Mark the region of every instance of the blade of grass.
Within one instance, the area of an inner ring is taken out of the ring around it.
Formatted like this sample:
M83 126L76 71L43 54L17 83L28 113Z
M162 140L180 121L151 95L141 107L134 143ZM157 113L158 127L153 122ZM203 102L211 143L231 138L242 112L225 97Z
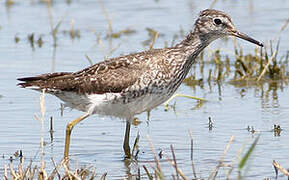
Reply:
M155 149L153 144L149 136L147 134L147 138L151 147L154 157L157 167L156 172L160 178L161 179L165 179L164 176L164 175L161 168L159 160L157 157Z
M176 170L176 174L177 180L179 180L179 174L177 169L178 169L177 165L176 158L174 151L174 149L172 145L170 145L171 150L173 158L173 159L175 166L174 166Z
M174 160L170 159L168 155L164 152L164 155L167 159L172 165L178 173L182 178L182 179L187 180L189 179L184 175L184 174L180 168L179 169L175 161L174 163Z
M213 178L211 179L215 179L218 173L220 167L224 166L224 159L233 141L235 137L236 136L232 135L229 141L226 146L222 156L220 160L219 159L219 163L216 167L210 174L209 178L207 179Z
M246 153L241 160L239 164L239 170L242 170L246 164L249 158L252 154L252 153L254 150L260 137L260 134L259 134L256 139L255 139L253 143L250 147L248 151Z
M198 179L196 173L194 164L193 159L193 149L194 151L193 142L193 136L191 130L189 130L189 134L191 142L191 155L192 169L194 177L194 179Z
M277 52L278 51L275 51L272 56L268 61L268 63L267 63L259 77L258 76L257 82L260 81L260 80L262 77L266 72L270 64L275 57Z
M153 180L153 177L148 170L144 164L143 166L144 170L145 170L147 175L149 179L149 180Z
M178 97L184 97L197 100L206 102L208 100L205 99L192 96L183 94L175 94L169 98L164 104L164 106L168 106L169 102L175 98Z

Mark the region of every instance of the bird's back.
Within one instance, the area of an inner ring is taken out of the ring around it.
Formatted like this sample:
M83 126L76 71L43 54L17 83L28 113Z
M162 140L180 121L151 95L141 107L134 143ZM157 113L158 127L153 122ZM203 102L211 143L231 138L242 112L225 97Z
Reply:
M105 115L114 110L107 106L107 104L116 108L113 104L115 104L121 109L120 112L125 110L129 105L129 114L137 114L153 108L167 100L173 92L168 93L172 81L174 77L174 69L177 64L173 63L173 58L170 54L177 49L170 48L152 50L109 59L74 73L66 72L45 74L34 77L21 78L17 80L24 81L18 85L27 88L29 87L35 89L40 90L44 89L48 92L55 95L65 102L71 107L84 111L89 111L92 113L103 114ZM101 113L98 109L104 112L105 107L109 112ZM121 108L120 104L126 105Z

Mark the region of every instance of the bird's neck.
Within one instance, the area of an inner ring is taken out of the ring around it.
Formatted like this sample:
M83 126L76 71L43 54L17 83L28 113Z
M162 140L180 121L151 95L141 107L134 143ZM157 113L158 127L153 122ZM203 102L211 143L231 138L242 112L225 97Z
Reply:
M188 70L184 73L187 73L191 68L192 64L196 62L197 56L202 52L204 48L208 46L212 40L208 39L204 36L201 36L196 30L191 32L186 36L186 38L185 39L175 46L175 48L179 49L184 55L184 58L180 61L183 61L179 63L183 64L183 68Z
M185 54L189 59L194 59L202 52L204 48L208 46L213 40L206 38L206 36L202 36L198 31L194 30L187 35L185 39L178 44L177 43L176 48L180 48Z

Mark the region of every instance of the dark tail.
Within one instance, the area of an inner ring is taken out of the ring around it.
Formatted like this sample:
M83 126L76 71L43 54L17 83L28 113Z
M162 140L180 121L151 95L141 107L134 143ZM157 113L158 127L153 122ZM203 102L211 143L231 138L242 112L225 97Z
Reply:
M16 84L19 86L24 88L32 86L36 86L40 87L39 85L43 83L43 82L48 80L52 78L55 78L66 75L71 74L70 72L60 72L58 73L51 73L43 74L38 76L30 77L19 78L16 80L22 81L23 81L23 82Z

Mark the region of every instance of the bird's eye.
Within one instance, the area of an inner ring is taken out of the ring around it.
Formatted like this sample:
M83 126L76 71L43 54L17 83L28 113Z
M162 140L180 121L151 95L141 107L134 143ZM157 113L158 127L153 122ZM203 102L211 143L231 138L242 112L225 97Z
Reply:
M221 23L223 22L219 19L218 18L214 19L214 23L217 25L223 24Z

